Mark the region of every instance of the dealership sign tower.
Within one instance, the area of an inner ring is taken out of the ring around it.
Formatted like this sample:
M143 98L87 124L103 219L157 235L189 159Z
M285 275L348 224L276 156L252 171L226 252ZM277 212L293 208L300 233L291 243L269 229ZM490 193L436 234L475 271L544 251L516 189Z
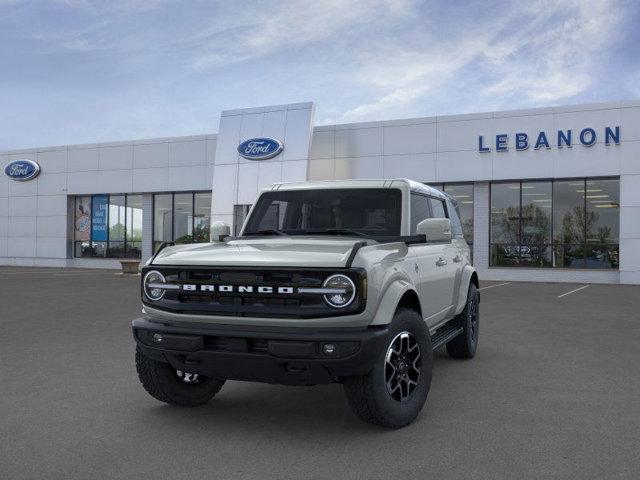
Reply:
M303 103L223 111L221 115L215 155L211 210L212 220L224 221L230 225L234 224L234 205L251 205L260 190L276 182L306 181L308 174L309 153L313 128L314 103Z

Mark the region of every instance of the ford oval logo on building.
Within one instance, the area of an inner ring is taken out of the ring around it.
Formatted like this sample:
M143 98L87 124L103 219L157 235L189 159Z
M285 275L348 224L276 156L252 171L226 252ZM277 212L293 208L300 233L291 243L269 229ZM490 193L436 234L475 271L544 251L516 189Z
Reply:
M7 176L13 180L20 181L27 181L37 177L41 170L39 164L31 160L25 159L15 160L6 165L4 171Z
M277 156L283 149L283 144L278 140L270 138L253 138L243 142L239 145L237 150L242 157L251 160L264 160Z

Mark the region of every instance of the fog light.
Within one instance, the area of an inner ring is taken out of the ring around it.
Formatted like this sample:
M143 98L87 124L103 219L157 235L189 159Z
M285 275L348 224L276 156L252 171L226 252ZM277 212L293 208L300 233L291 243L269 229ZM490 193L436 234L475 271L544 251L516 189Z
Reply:
M152 341L155 343L160 343L163 341L163 337L161 334L157 333L154 333L152 337Z
M328 343L326 344L324 344L322 350L324 354L331 355L336 352L336 345Z

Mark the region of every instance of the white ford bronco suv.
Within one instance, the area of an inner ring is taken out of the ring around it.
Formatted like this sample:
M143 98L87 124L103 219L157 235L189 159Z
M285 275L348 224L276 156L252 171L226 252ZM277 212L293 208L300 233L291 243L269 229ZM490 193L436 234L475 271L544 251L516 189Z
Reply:
M464 239L455 200L434 188L407 179L276 184L259 194L237 238L229 236L229 226L218 221L211 226L212 243L162 246L142 269L143 317L132 322L136 348L136 367L143 386L154 398L173 405L194 406L208 402L228 379L291 385L314 385L342 382L350 408L364 420L388 427L401 427L415 420L426 400L432 377L432 351L445 345L450 357L473 358L477 348L479 320L478 276L469 260L470 251Z

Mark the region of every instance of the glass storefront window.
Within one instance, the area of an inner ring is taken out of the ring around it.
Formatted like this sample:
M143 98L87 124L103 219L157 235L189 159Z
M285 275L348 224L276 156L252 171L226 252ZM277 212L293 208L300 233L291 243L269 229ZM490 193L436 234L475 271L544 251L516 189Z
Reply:
M174 241L177 243L193 243L193 238L192 234L193 230L193 193L181 193L174 195Z
M82 257L91 256L91 196L77 196L75 199L74 232L74 257Z
M142 245L143 215L142 195L128 195L126 201L126 217L127 221L126 226L126 256L130 258L141 258Z
M155 194L153 203L154 207L154 250L155 252L162 242L168 242L173 240L173 198L172 194Z
M575 180L545 181L501 182L491 184L490 266L507 266L606 269L618 267L619 221L619 179L576 179Z
M520 253L520 266L545 267L551 265L552 215L552 184L549 180L542 182L522 182L521 187L521 228Z
M108 227L108 215L109 195L92 195L92 201L91 220L92 224L91 233L91 256L98 257L107 257Z
M211 193L194 193L194 215L193 238L193 242L208 242L210 237L210 220L211 202L212 198Z
M519 261L520 235L520 183L493 183L491 187L490 226L491 260L491 265L508 266L517 265Z
M211 192L181 192L178 193L154 194L154 212L153 216L154 222L154 235L153 242L155 252L163 242L189 243L198 242L208 242L210 238L211 208Z
M619 222L620 203L619 196L619 180L605 179L588 179L585 184L586 216L586 241L585 258L586 268L618 268Z
M582 244L584 241L584 223L585 213L584 196L585 180L571 180L569 181L558 181L554 182L553 198L553 219L554 243L559 244Z
M124 257L125 229L126 218L125 195L111 195L109 202L108 224L109 228L108 239L108 247L107 256L115 258Z
M74 257L85 257L122 258L122 257L141 258L142 234L142 194L129 194L112 195L100 194L96 195L75 197L74 232Z
M602 179L604 180L590 180L586 182L585 196L586 200L587 221L586 242L590 244L607 244L619 242L619 210L620 206L619 193L619 180Z
M584 268L585 212L585 200L584 196L585 184L585 179L578 179L565 181L555 181L553 187L553 224L554 266L562 268Z
M553 244L553 266L560 268L585 268L584 257L584 244Z

